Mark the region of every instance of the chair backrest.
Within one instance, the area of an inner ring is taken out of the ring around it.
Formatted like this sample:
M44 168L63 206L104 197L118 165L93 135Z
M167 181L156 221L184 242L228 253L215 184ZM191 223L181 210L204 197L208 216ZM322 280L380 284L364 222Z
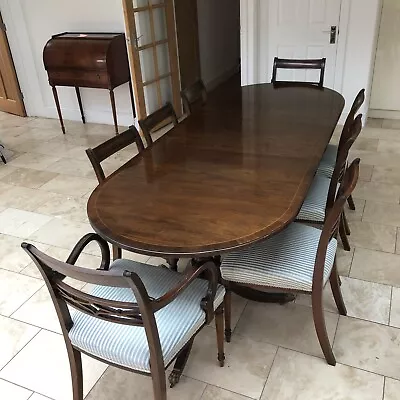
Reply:
M357 183L359 175L359 169L360 159L356 158L347 169L345 173L342 181L338 190L338 194L334 203L331 209L329 209L322 231L318 247L315 263L313 278L313 293L315 289L322 294L324 271L326 256L328 245L331 239L337 236L340 221L345 203L348 198L352 193Z
M339 142L338 148L340 149L347 140L349 136L351 134L350 130L355 118L355 117L360 109L365 100L365 89L362 89L357 95L354 101L350 111L346 119L341 135Z
M278 69L304 69L306 70L311 69L320 70L320 78L318 82L299 82L299 83L316 85L323 88L325 72L326 58L318 59L283 59L276 57L274 59L272 79L271 78L271 83L292 83L294 82L282 81L277 80L277 73Z
M349 130L349 134L346 140L338 151L336 163L332 176L328 194L326 209L327 214L332 207L337 198L337 187L339 183L342 179L346 169L347 160L350 149L353 144L359 135L362 129L362 116L363 115L359 114L352 124Z
M152 145L153 141L151 135L152 131L165 121L170 120L175 127L178 123L177 117L174 109L171 103L167 102L166 105L149 115L145 118L139 121L139 124L142 130L146 140L148 147Z
M205 104L207 100L207 92L204 84L202 80L198 80L188 87L181 91L181 95L183 102L185 112L189 115L193 112L193 106L197 103Z
M127 130L112 138L102 143L94 148L90 148L85 151L93 167L99 182L100 183L105 180L105 176L104 171L100 163L117 152L134 143L136 143L139 152L144 151L144 146L139 133L134 126L130 126Z

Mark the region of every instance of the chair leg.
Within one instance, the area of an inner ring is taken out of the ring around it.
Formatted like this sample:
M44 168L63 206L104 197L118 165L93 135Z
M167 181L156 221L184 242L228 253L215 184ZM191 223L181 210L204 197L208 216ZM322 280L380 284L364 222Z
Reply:
M322 305L322 288L320 291L314 290L312 294L312 307L314 323L318 339L324 355L326 360L329 365L335 366L336 362L329 339L326 328L324 312Z
M355 204L353 199L352 196L353 195L350 195L347 200L349 207L351 210L355 211L356 207L355 209Z
M343 211L342 215L344 223L345 231L348 236L352 233L351 232L345 211Z
M340 218L339 229L339 233L342 241L343 247L345 251L350 251L350 244L347 237L345 227L343 218Z
M176 271L178 270L178 263L179 259L177 258L170 258L166 259L166 260L169 265L171 270Z
M118 259L121 259L122 257L122 249L118 247L115 245L113 245L112 248L113 255L113 259L114 261Z
M225 339L228 343L231 342L231 337L232 333L231 328L231 291L227 288L226 291L224 298L224 307L225 327Z
M73 400L83 400L83 379L82 366L81 353L70 345L71 346L67 346L70 365L71 376L72 380Z
M194 338L193 337L181 351L177 357L174 366L173 370L170 374L168 379L171 388L175 386L179 381L182 374L185 366L186 364L192 348L194 340Z
M225 357L224 350L224 309L222 304L221 306L219 306L215 312L216 333L217 337L218 357L218 359L220 367L224 366Z
M152 374L152 380L153 388L154 400L167 400L167 392L166 383L165 372L164 370L160 370L157 374L157 375Z
M337 307L340 314L346 316L347 312L345 304L343 299L341 290L340 285L340 278L338 273L336 264L336 260L335 260L333 268L331 272L330 278L330 282L331 288L335 301Z

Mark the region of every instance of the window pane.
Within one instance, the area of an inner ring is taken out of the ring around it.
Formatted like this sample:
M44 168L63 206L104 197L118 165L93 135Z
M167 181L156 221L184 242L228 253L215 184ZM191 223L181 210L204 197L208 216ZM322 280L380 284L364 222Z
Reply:
M157 8L153 9L153 13L155 32L155 40L157 41L165 39L167 39L167 29L165 13L165 8L163 7L161 8Z
M144 82L155 79L155 72L154 59L153 48L150 48L139 51L140 62L141 66L142 76Z
M158 67L159 71L159 75L163 75L170 72L170 64L168 48L168 44L166 43L164 44L159 45L156 47L157 53Z
M151 29L150 20L150 11L142 11L140 12L136 12L135 14L135 18L136 28L138 40L138 46L148 45L146 44L152 43Z

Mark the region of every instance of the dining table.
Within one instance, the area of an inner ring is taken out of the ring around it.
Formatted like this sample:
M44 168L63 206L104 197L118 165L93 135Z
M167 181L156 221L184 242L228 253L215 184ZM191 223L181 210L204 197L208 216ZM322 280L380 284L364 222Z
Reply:
M217 256L271 237L295 220L309 189L321 159L334 131L344 107L344 97L336 91L311 85L280 84L257 84L241 87L240 77L234 76L209 94L206 104L194 110L192 114L159 138L154 144L135 156L101 183L90 196L87 207L89 221L94 230L109 242L129 251L166 258L178 258L187 257L197 259ZM270 300L264 293L246 291L241 293L250 298Z

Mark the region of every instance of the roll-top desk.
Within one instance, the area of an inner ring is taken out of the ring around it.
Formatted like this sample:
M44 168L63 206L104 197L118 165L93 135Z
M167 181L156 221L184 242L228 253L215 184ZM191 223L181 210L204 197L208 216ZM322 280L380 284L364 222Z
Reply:
M58 97L56 86L64 86L75 87L83 124L85 119L79 87L109 89L114 122L115 132L118 133L118 126L114 92L114 88L128 82L133 113L133 117L135 117L133 94L125 37L124 33L71 33L67 32L52 36L45 46L43 53L43 62L48 75L50 85L52 89L63 134L65 129Z

